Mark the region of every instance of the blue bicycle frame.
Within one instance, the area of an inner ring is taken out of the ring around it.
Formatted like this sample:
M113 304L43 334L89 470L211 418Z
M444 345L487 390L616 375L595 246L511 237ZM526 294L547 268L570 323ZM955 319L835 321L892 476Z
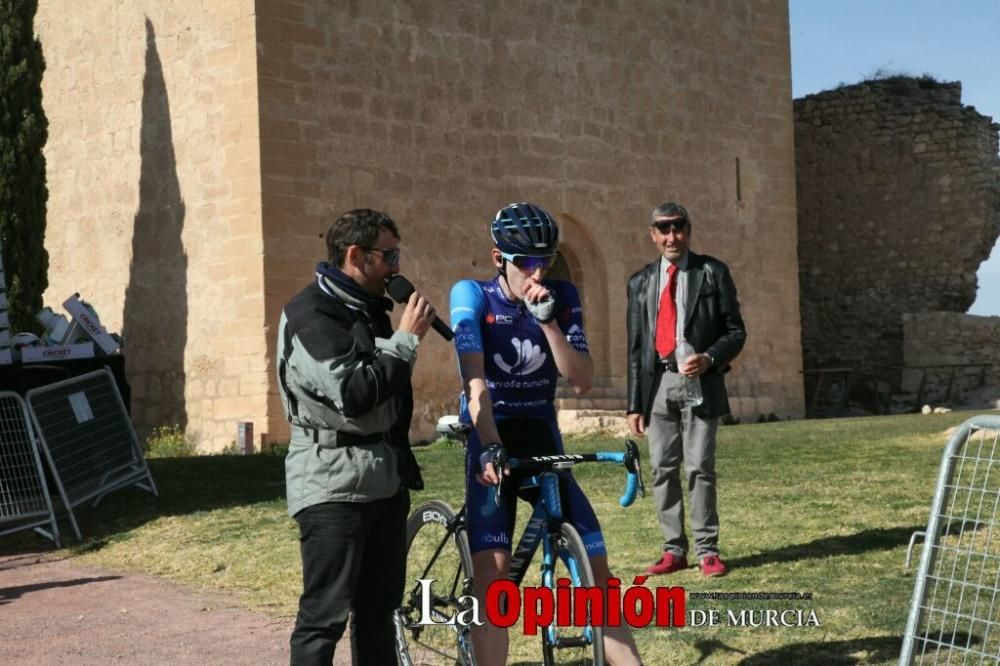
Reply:
M542 529L546 524L557 527L564 521L557 472L546 471L530 477L522 483L521 488L540 487L541 496L517 546L513 551L509 578L519 585L542 536ZM605 462L623 464L628 472L625 492L618 502L623 507L629 507L640 494L645 495L638 464L637 446L629 440L626 445L630 448L624 452L600 452L592 454L569 454L545 456L523 459L510 459L505 462L511 470L541 466L549 467L553 470L567 469L581 462ZM498 494L495 488L491 488L489 497L499 503ZM550 563L543 560L543 566Z
M508 459L505 463L509 469L544 467L546 471L526 478L519 488L540 488L540 497L517 545L512 554L509 577L519 587L540 541L543 545L542 572L542 584L555 591L557 586L554 576L557 553L554 548L557 538L544 538L543 530L547 528L552 537L558 537L560 526L564 521L559 484L559 474L552 470L568 469L581 462L605 462L625 465L628 474L625 492L619 500L620 506L627 507L634 502L637 496L645 493L641 478L637 445L629 439L625 452L600 452L592 454L569 454L546 456L523 459ZM580 587L582 582L579 565L574 558L563 556L563 561L570 574L572 587ZM555 625L545 629L550 644L557 644ZM588 625L583 628L583 638L589 644L593 639L592 628ZM489 498L499 503L499 491L491 487Z

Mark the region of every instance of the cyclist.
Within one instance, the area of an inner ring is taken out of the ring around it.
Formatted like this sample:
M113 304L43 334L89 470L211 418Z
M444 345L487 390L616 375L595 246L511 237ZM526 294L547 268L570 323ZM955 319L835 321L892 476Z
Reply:
M587 392L592 384L593 366L583 328L581 303L576 289L570 282L542 279L556 258L559 242L558 225L546 211L530 203L515 203L498 210L491 227L494 246L490 254L498 274L490 281L461 280L451 290L451 317L463 386L461 419L472 424L466 454L467 527L472 558L475 593L483 608L489 584L508 575L517 496L515 483L505 483L500 506L496 506L487 489L500 481L491 461L497 452L516 457L564 453L556 419L554 400L557 378L562 375L578 395ZM610 575L604 541L593 508L569 473L564 472L561 487L565 519L576 527L588 552L596 582L604 588ZM471 630L477 665L505 664L508 650L508 631L487 623ZM639 664L638 654L628 627L605 627L605 651L610 662L617 664Z

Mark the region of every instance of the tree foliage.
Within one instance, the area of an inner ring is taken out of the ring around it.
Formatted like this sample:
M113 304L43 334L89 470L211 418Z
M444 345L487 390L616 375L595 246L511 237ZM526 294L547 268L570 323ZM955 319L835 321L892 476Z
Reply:
M13 332L39 329L33 316L42 308L42 295L47 285L48 256L44 244L47 192L43 149L47 136L48 123L42 107L41 81L45 67L41 44L34 36L34 20L38 0L0 0L0 235L11 325Z

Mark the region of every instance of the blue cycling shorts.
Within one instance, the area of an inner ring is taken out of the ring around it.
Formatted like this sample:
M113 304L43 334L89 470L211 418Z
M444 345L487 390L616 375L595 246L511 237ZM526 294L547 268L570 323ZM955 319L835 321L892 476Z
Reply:
M497 506L488 487L483 486L474 478L480 470L479 463L481 444L476 432L473 428L469 433L466 454L466 496L467 530L471 553L494 549L511 551L518 496L535 505L541 496L538 488L529 488L511 491L519 486L521 480L516 471L504 480L500 505ZM519 418L497 419L498 431L508 455L515 458L560 454L564 453L561 437L556 424L546 419ZM573 525L580 534L589 556L606 555L605 542L591 504L568 470L559 473L561 502L565 521Z

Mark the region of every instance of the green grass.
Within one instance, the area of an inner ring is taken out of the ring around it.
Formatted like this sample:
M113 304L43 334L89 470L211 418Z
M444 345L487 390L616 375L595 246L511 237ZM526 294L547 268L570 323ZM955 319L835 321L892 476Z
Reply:
M813 664L894 663L897 658L913 585L913 575L902 568L910 533L924 528L947 430L972 414L953 414L788 422L721 428L717 452L722 551L732 570L728 577L706 580L694 568L647 584L683 586L689 592L809 592L812 600L789 602L688 600L687 609L730 611L796 608L815 612L822 626L801 628L731 627L646 628L634 632L646 664ZM86 539L63 553L114 570L141 571L205 587L236 592L248 607L281 616L294 615L301 584L296 525L285 512L282 458L274 455L164 458L149 461L161 494L158 499L136 488L115 492L95 509L80 507L76 512ZM586 464L574 472L602 520L613 571L627 584L658 556L661 538L650 496L626 510L616 504L625 478L618 467ZM444 498L456 508L462 504L462 449L454 443L440 442L417 451L428 489L413 496L413 505L430 498ZM511 663L533 663L539 659L538 640L514 634ZM619 450L621 442L599 438L570 439L566 448L573 451ZM33 535L21 533L4 538L0 552L13 552L39 546Z

